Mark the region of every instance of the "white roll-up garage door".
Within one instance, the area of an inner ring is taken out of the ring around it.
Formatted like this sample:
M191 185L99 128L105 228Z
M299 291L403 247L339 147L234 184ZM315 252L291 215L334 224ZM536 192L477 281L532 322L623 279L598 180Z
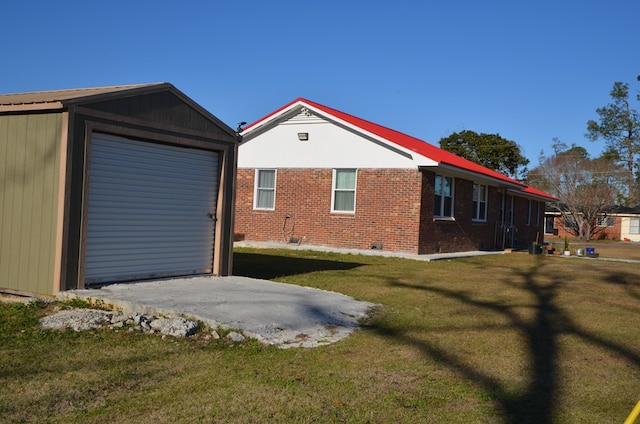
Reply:
M212 273L216 205L218 189L218 152L146 142L116 136L94 133L91 142L89 166L88 215L85 249L85 283L119 282L158 277Z

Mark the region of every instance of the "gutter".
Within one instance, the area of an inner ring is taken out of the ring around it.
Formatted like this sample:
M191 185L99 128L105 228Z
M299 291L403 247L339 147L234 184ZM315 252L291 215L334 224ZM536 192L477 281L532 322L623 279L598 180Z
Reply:
M527 187L525 184L515 181L512 183L503 179L492 177L488 175L466 170L461 168L440 162L436 166L430 167L419 167L419 169L427 168L426 169L432 168L439 169L451 172L451 173L460 174L471 177L471 181L486 181L504 187L510 188L514 190L520 192Z

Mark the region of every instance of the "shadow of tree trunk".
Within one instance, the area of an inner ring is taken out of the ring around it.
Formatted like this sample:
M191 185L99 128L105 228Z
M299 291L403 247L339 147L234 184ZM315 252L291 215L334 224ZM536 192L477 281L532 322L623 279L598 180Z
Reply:
M414 346L429 357L491 393L506 423L528 423L549 424L553 422L556 412L560 372L558 362L558 338L565 334L572 334L587 342L620 354L633 363L638 364L639 358L636 352L603 339L580 328L563 309L556 304L556 297L562 285L561 281L541 278L544 265L539 261L536 265L525 271L514 270L511 278L503 283L507 286L525 291L532 301L531 306L535 312L527 318L516 311L516 307L476 298L471 294L456 291L455 283L451 283L451 288L441 286L412 284L393 280L388 281L390 285L417 290L423 290L474 308L487 310L506 319L508 327L517 330L526 342L528 379L525 388L517 393L497 377L470 364L451 350L442 349L434 343L413 337L401 328L386 328L382 326L373 326L379 334Z

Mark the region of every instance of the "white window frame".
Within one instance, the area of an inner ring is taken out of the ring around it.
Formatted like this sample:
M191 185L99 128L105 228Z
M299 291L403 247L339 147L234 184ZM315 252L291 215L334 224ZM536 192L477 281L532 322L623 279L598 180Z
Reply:
M472 215L472 220L479 222L487 222L488 188L489 186L477 183L473 183L472 206L475 202L475 206ZM482 201L476 198L482 191L484 194L484 200ZM481 204L484 204L484 216L481 216Z
M356 204L357 184L358 174L357 169L349 168L339 168L337 169L333 169L332 176L331 210L331 213L348 214L355 214ZM348 210L346 209L336 209L336 195L339 193L345 193L348 192L353 192L353 208ZM341 172L352 172L355 174L354 177L353 188L337 188L338 180L338 174Z
M631 217L629 223L629 234L640 234L640 217Z
M443 219L450 220L454 219L455 213L454 209L455 189L455 179L454 177L438 174L436 174L434 179L434 215L434 219ZM442 184L442 180L450 179L450 183L451 191L450 196L445 196L444 193L437 193L436 191L438 178L442 179L440 185L441 191L445 184ZM445 199L450 198L451 203L450 208L450 215L444 215L445 207ZM439 211L436 211L435 206L436 199L435 198L436 195L440 195L440 200Z
M255 169L254 190L254 203L253 208L256 210L275 210L276 195L277 177L277 169ZM260 174L263 172L273 172L273 187L259 187L260 178ZM272 198L272 204L268 207L263 206L259 206L260 202L260 194L268 192L273 193Z

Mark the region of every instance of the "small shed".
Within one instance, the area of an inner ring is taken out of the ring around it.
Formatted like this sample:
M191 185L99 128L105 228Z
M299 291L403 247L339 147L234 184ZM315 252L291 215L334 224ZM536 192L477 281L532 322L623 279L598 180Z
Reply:
M60 291L102 284L165 277L203 274L230 275L232 266L234 191L238 137L234 130L168 83L147 84L0 95L0 290L8 292L53 295Z

